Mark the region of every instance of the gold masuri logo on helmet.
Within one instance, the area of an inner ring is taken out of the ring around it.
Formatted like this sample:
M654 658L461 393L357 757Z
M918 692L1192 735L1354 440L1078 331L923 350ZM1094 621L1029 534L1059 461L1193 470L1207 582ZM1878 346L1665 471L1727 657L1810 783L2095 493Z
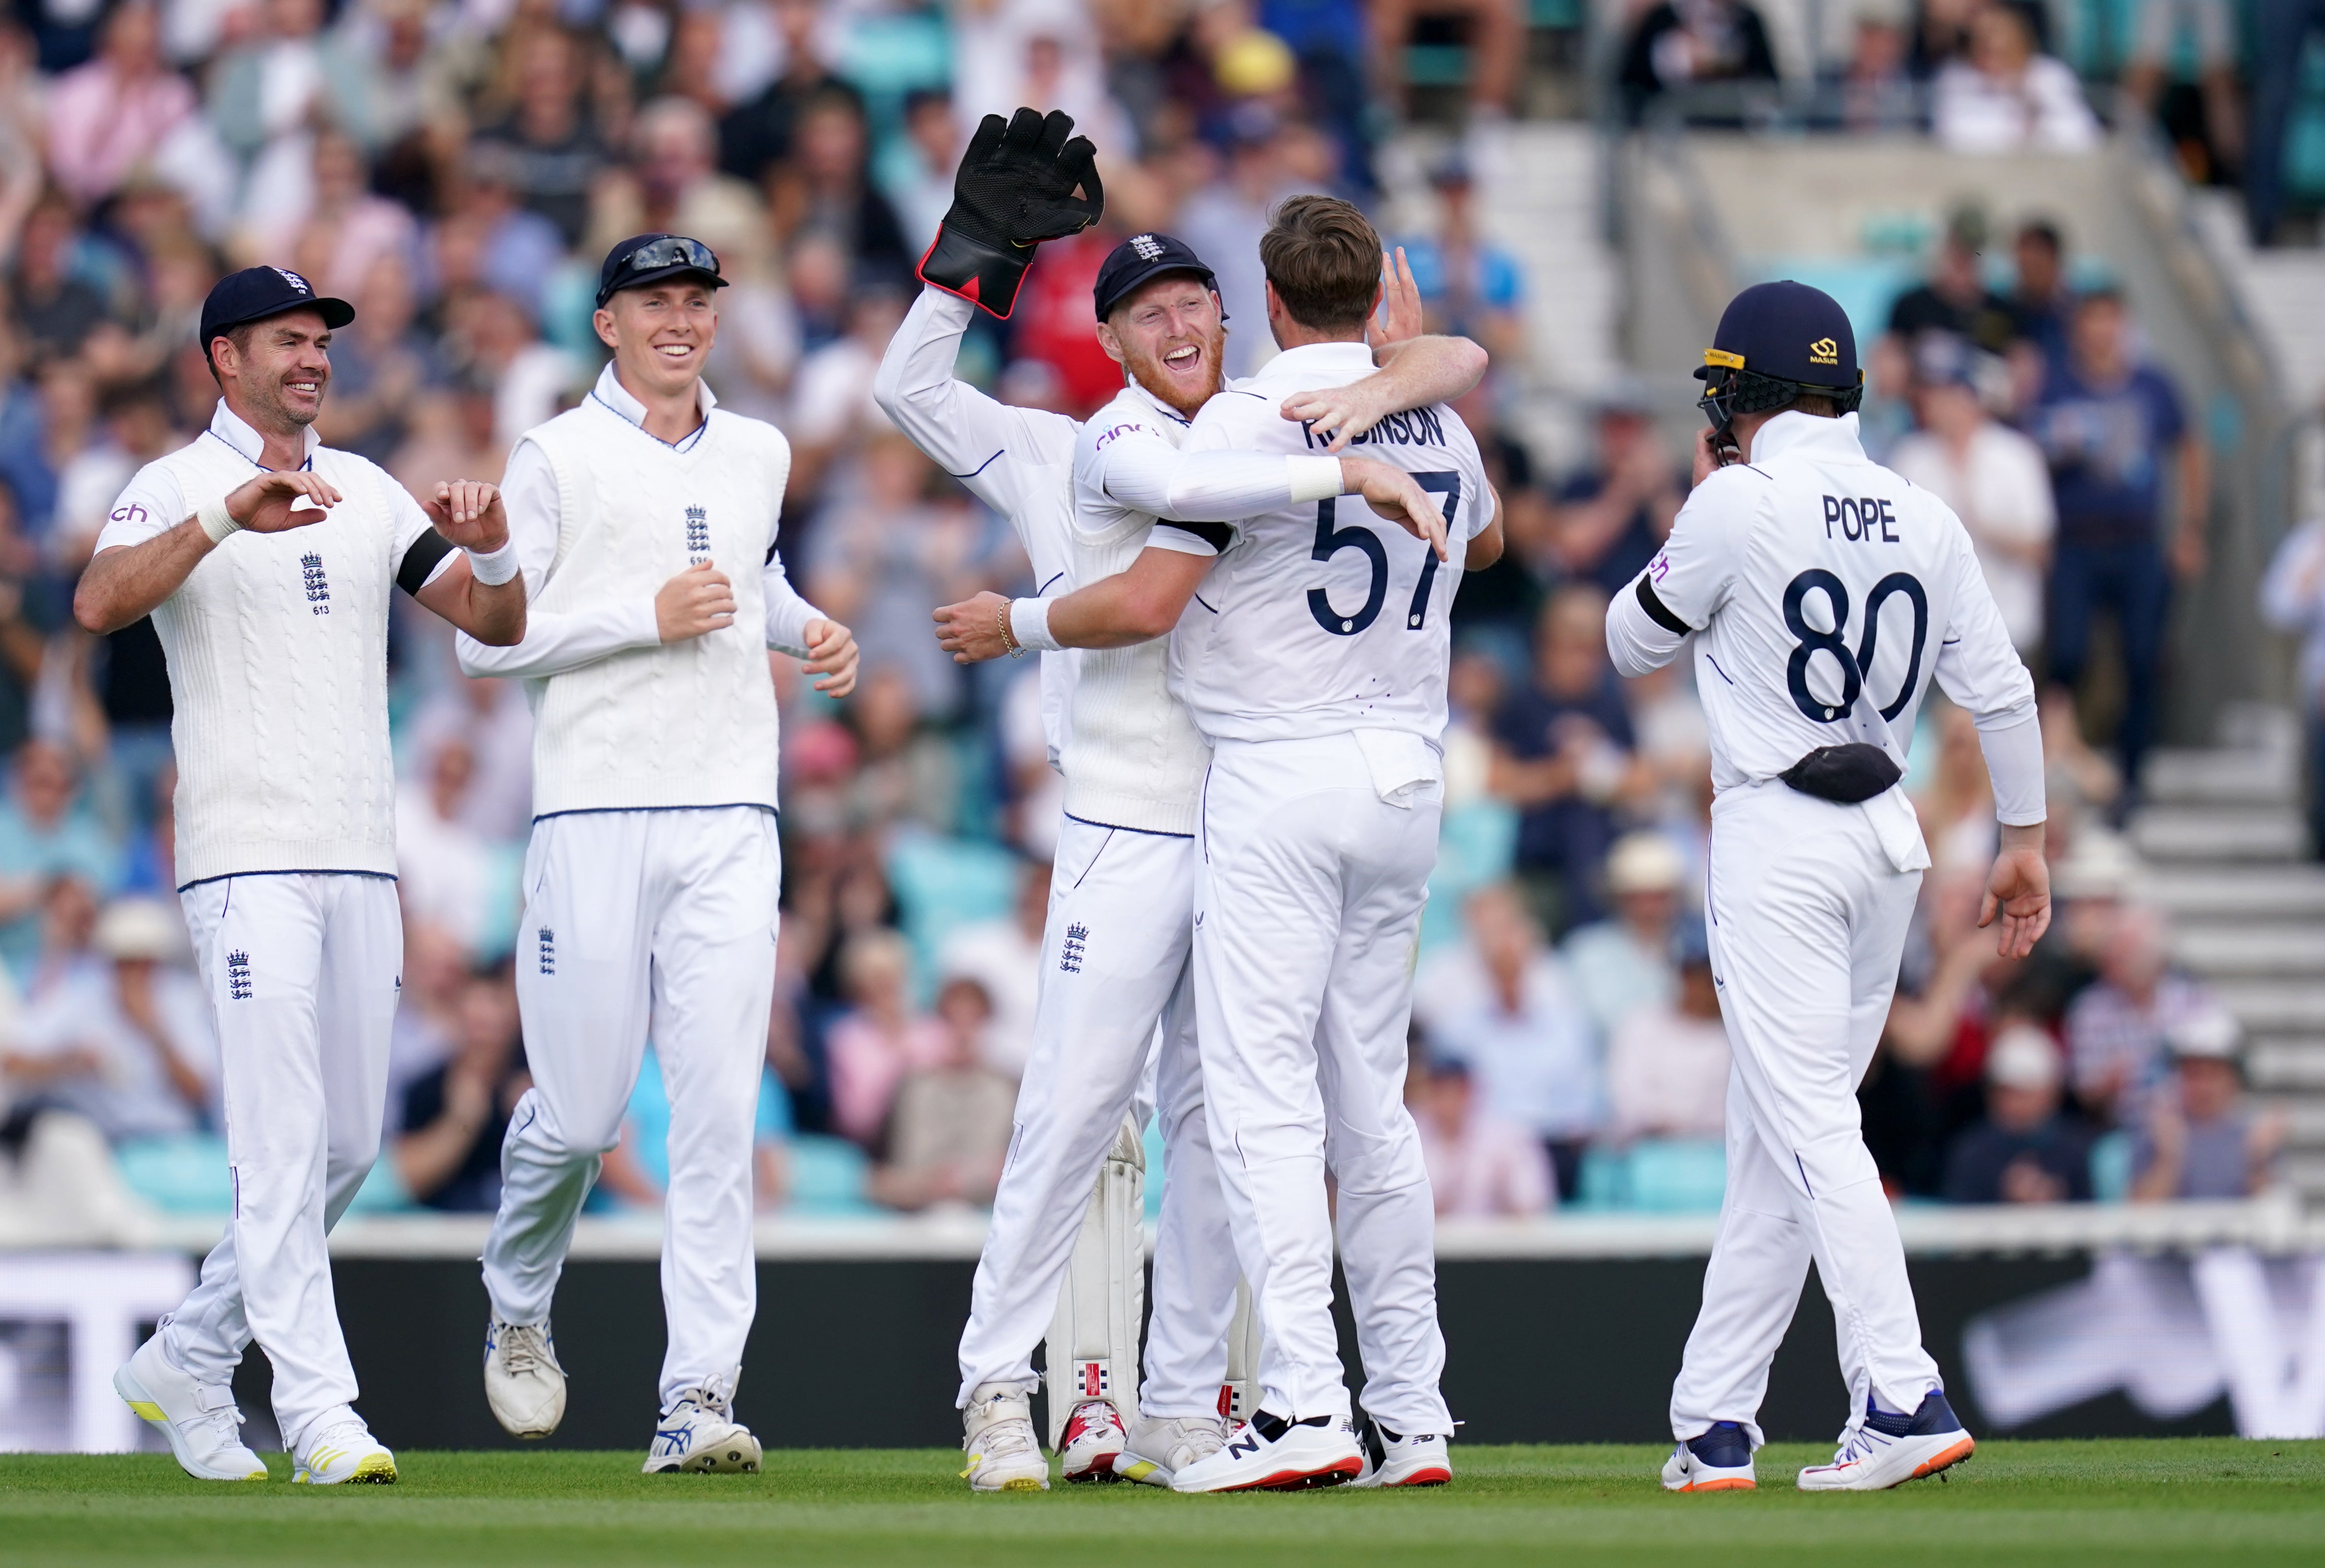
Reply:
M1820 365L1838 365L1839 346L1834 338L1828 337L1815 341L1809 346L1811 363Z

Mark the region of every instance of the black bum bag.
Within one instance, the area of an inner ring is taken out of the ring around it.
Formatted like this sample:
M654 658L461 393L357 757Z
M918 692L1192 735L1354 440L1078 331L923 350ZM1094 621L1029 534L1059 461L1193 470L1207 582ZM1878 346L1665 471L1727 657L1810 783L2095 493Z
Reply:
M1869 743L1855 742L1820 748L1809 753L1778 777L1795 791L1839 804L1857 804L1879 795L1896 784L1903 771L1884 749Z

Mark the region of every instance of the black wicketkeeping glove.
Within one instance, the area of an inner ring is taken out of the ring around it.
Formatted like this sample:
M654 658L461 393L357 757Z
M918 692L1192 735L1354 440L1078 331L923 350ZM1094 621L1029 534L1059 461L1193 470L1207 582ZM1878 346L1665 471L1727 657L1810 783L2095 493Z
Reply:
M957 171L955 198L918 271L924 281L973 301L997 318L1007 318L1039 242L1072 235L1098 221L1103 210L1103 194L1089 139L1072 135L1073 119L1060 110L1044 115L1022 106L1005 125L998 115L985 115Z

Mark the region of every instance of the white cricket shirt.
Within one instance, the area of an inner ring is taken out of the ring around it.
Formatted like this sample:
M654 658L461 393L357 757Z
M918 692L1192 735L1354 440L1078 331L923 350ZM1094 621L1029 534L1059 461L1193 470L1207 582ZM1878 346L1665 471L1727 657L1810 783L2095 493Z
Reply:
M1400 731L1437 747L1446 724L1450 612L1467 540L1491 521L1491 498L1477 442L1459 417L1442 404L1388 416L1349 451L1403 466L1439 499L1448 524L1451 559L1440 563L1429 546L1351 495L1286 505L1239 522L1158 521L1149 540L1154 547L1218 557L1172 638L1172 683L1204 733L1217 742L1318 738L1366 730ZM1183 446L1188 454L1221 449L1314 456L1326 444L1279 413L1283 399L1297 392L1353 383L1374 370L1372 353L1363 343L1321 343L1283 351L1256 375L1214 398L1199 414Z
M1815 749L1855 742L1881 745L1903 769L1919 708L1933 678L1977 720L1994 771L1999 820L2012 826L2042 821L2043 805L2033 684L2010 641L1964 527L1945 503L1864 455L1854 413L1833 420L1788 411L1775 416L1755 435L1749 462L1718 469L1691 492L1663 549L1609 607L1608 646L1618 670L1635 676L1669 660L1691 629L1718 790L1775 778ZM2033 745L2031 778L2024 748Z

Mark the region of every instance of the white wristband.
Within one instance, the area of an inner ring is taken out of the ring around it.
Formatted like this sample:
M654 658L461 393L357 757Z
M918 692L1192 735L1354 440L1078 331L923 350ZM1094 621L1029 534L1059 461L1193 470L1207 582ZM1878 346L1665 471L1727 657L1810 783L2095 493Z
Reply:
M197 512L195 520L214 546L244 526L228 512L224 496L204 503Z
M1042 652L1061 650L1062 646L1051 633L1049 625L1050 601L1042 598L1020 598L1012 601L1010 610L1010 631L1020 645L1028 651Z
M1291 504L1302 504L1341 495L1346 489L1340 458L1292 456L1287 458Z
M467 551L474 581L484 586L502 586L516 576L520 568L513 539L497 549L490 552L480 552L469 548Z

